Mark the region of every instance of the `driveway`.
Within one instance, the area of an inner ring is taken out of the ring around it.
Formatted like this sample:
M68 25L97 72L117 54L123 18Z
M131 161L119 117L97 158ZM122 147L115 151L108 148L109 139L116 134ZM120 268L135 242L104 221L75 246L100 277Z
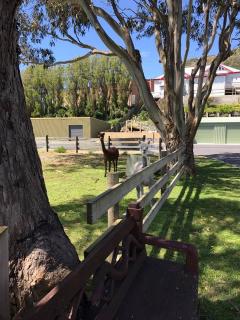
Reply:
M224 145L204 144L206 145L201 144L199 144L194 145L194 151L195 155L204 155L214 159L220 160L225 162L226 163L234 165L240 167L240 145Z
M236 166L240 167L240 153L224 153L226 154L221 154L211 155L208 157L215 159L223 161L226 163Z

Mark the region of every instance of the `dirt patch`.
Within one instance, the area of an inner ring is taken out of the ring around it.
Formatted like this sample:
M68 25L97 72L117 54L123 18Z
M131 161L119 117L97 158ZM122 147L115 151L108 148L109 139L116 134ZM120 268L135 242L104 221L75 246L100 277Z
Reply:
M95 153L83 152L77 154L73 152L69 151L63 154L60 154L53 151L48 152L40 150L39 154L43 167L50 166L70 165L78 165L83 166L91 164L92 167L98 166L98 165L103 163L103 158L102 154L99 153Z

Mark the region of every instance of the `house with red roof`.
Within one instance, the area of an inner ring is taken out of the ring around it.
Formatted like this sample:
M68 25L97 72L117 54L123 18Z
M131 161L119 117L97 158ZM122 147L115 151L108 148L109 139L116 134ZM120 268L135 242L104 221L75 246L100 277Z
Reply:
M218 69L216 77L213 84L211 93L210 97L218 97L228 95L240 95L240 70L232 67L227 66L221 63ZM164 75L161 75L155 78L147 80L151 90L153 97L157 99L164 97ZM189 90L189 81L190 77L193 67L186 67L184 77L184 96L188 96ZM210 69L210 65L207 65L205 72L205 80L207 77ZM196 94L198 79L198 73L195 78L195 92Z

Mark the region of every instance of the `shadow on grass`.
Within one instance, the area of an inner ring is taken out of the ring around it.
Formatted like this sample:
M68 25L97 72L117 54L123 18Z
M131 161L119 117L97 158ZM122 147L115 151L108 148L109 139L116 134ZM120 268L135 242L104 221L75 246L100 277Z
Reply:
M79 200L75 199L65 203L53 206L53 208L57 213L66 233L75 247L79 256L82 260L84 250L104 232L107 228L107 213L102 216L95 224L87 224L87 214L86 205L87 201L95 197L95 195L89 194L82 196ZM136 201L134 199L128 196L128 197L123 199L120 203L120 219L126 211L128 203Z
M180 240L185 242L189 242L189 232L191 228L195 209L201 192L202 187L202 183L195 184L195 180L189 177L185 177L183 181L179 182L182 184L181 192L173 204L167 203L162 210L168 214L163 214L165 218L159 221L160 224L156 223L151 227L151 231L155 234L157 233L160 238L166 238L169 232L171 232L171 240ZM160 248L153 248L149 255L157 257L160 253ZM168 250L163 258L170 259L173 257L173 252ZM191 210L188 210L189 206L191 207Z
M200 298L200 309L201 319L228 320L240 319L240 298L239 294L240 282L240 203L239 198L240 174L240 170L219 162L211 160L204 160L198 163L198 173L196 177L191 178L187 178L180 182L180 186L178 196L174 199L169 199L161 210L158 216L151 227L149 232L164 238L188 242L195 244L199 252L200 274L200 284L199 288ZM173 259L182 260L181 256L170 251L160 250L154 248L149 252L153 256L158 256L168 259Z
M238 296L239 297L235 298L224 300L211 301L205 298L201 298L201 312L199 320L239 320L240 318L240 311L239 307L240 297ZM229 315L224 316L221 312L223 310L227 310Z

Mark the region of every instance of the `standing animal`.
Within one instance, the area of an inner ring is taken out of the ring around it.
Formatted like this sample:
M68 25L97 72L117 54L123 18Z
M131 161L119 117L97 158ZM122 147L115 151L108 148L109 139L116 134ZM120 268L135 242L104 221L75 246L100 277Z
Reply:
M127 175L130 176L134 175L145 167L149 165L148 157L149 151L149 145L150 141L147 142L147 143L144 141L140 141L140 147L141 155L141 159L132 164L132 166L130 163L130 168L128 168L128 172ZM137 193L137 197L140 198L144 193L144 186L148 186L150 189L155 182L153 176L151 176L143 181L141 184L136 187Z
M119 155L119 150L115 147L111 147L107 149L106 149L104 141L104 133L100 133L99 136L101 144L104 157L105 173L104 177L105 176L106 177L107 172L107 168L110 173L111 169L111 164L113 161L114 172L117 172L118 161Z

